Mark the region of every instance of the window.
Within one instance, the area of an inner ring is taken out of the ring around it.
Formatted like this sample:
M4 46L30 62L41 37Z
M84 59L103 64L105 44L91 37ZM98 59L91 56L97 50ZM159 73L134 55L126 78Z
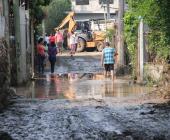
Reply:
M76 5L89 5L89 0L76 0Z
M107 0L99 0L99 4L103 4L101 3L106 4L107 4ZM114 1L113 0L109 0L109 4L113 4Z

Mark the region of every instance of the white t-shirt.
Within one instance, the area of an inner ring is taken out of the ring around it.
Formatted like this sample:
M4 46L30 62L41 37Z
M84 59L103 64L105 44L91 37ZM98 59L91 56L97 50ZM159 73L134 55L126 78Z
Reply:
M76 44L76 39L75 34L71 34L70 37L70 46L72 44Z
M75 44L79 43L78 42L78 37L79 36L75 35Z
M45 40L47 43L48 45L49 43L49 37L47 36L45 36Z

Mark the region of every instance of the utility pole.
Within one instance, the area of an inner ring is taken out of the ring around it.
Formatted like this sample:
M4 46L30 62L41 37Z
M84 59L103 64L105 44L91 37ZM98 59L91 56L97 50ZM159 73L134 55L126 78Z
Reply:
M119 8L118 13L118 35L117 39L118 37L117 41L118 39L117 45L118 59L118 67L120 67L124 65L124 47L123 32L123 22L124 8L124 0L118 0L118 10Z
M34 62L34 58L35 54L34 49L35 49L34 44L34 30L33 19L31 19L31 63L32 67L31 65L32 69L31 68L32 72L31 78L34 79L35 73L35 69L34 64L35 66Z
M110 0L106 0L107 13L107 20L111 19L110 18Z
M101 7L102 8L104 8L104 17L105 27L105 31L107 31L107 23L106 10L106 6L105 6L103 1L102 0Z
M105 26L105 30L107 30L107 24L106 11L104 6L104 14Z
M143 19L144 18L140 17L139 30L138 36L139 34L138 41L138 72L139 70L138 75L138 81L142 83L143 81L143 79L144 75L143 77L144 71L144 30Z
M103 5L100 7L104 8L104 13L105 27L106 32L107 30L107 22L110 18L110 0L103 0L101 5ZM107 37L105 41L108 41L108 39ZM105 4L106 4L106 5L105 6Z

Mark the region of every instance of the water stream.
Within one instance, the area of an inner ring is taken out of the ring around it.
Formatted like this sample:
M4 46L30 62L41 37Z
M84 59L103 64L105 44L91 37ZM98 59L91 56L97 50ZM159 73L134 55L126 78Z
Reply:
M53 74L55 75L47 74L45 75L37 78L24 87L18 87L17 90L17 94L23 96L27 98L51 99L88 99L93 98L97 99L110 98L112 97L117 98L126 98L134 96L138 96L140 95L149 93L152 89L151 87L136 85L138 84L134 84L129 80L120 78L112 80L112 79L103 77L103 74L99 73L95 74L91 73L70 73L66 74Z

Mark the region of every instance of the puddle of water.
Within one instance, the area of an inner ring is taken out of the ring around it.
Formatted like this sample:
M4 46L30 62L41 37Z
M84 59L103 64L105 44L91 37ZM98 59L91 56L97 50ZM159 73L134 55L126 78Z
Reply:
M90 99L88 98L100 99L108 97L114 97L119 98L126 97L138 96L142 94L146 94L152 90L152 88L140 86L138 85L133 85L127 80L119 79L115 79L113 82L111 79L107 78L104 77L103 74L98 74L86 73L80 74L74 73L70 73L68 74L58 74L52 75L48 74L38 78L30 83L29 85L25 87L21 87L17 88L17 94L23 96L27 98L54 99Z

